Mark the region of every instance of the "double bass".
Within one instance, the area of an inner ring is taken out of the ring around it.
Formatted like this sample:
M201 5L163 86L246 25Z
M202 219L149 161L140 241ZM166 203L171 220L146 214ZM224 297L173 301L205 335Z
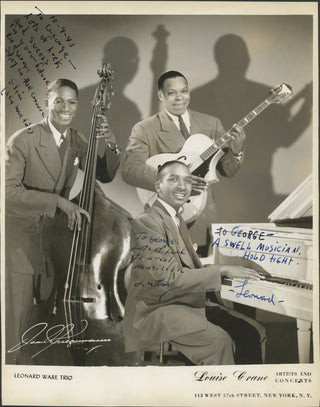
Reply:
M97 88L94 99L91 128L83 176L83 182L79 198L77 202L79 206L89 213L91 222L83 215L80 231L76 224L73 232L67 228L67 216L63 213L57 214L53 220L46 225L43 232L43 249L45 256L52 266L54 271L54 287L51 297L55 314L59 313L63 320L61 327L63 339L67 342L75 365L87 365L87 354L92 355L92 350L102 347L103 339L110 337L109 329L112 322L121 320L124 311L123 306L125 295L119 287L119 281L123 281L122 274L130 262L130 245L131 217L129 213L106 197L103 191L103 186L96 179L97 155L98 141L101 136L99 131L102 119L111 105L113 71L109 64L104 64L98 71L101 80ZM98 333L100 338L95 338Z

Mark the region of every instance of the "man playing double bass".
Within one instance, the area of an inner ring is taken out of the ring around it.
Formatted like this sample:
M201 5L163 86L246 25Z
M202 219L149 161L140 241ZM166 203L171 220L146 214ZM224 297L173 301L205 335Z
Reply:
M149 157L162 153L176 153L181 150L187 138L191 135L201 133L215 141L225 133L223 126L218 118L188 109L190 101L190 93L187 80L182 73L175 71L167 71L158 78L158 96L163 108L160 112L138 123L134 126L123 158L122 175L126 182L137 187L154 191L154 184L156 179L157 169L145 164ZM220 160L217 166L218 171L224 176L231 177L239 170L243 157L243 146L245 139L245 132L238 126L234 126L231 132L232 139L224 148L226 153ZM190 229L190 234L193 241L205 247L207 243L207 226L214 221L216 213L212 187L210 189L205 210ZM193 191L201 191L206 189L208 185L202 178L192 175Z
M76 83L66 79L57 79L48 86L46 98L47 118L40 122L18 131L8 139L6 153L6 288L5 292L6 306L6 339L7 363L23 363L20 351L12 351L13 347L20 343L22 335L27 327L34 301L40 291L41 279L44 275L44 264L41 246L41 234L46 217L53 218L58 211L64 212L67 216L68 229L81 228L81 217L89 214L79 206L68 200L68 195L75 179L78 167L83 168L87 149L87 141L83 134L69 127L76 114L79 102L79 93ZM102 124L98 130L100 137L98 148L97 179L107 183L113 179L119 164L119 152L114 138L108 127L105 119L101 117Z

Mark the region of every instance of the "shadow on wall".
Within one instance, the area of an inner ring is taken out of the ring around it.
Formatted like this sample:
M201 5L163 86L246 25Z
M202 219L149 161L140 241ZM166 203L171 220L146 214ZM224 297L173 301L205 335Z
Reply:
M103 55L102 62L109 62L114 70L114 75L113 84L114 94L111 98L111 107L107 114L109 123L121 148L125 148L132 128L135 123L141 120L141 114L136 104L125 96L124 92L127 85L131 83L137 72L139 63L138 49L135 43L131 39L124 37L116 37L107 42L103 50ZM80 98L81 102L79 106L77 123L79 128L87 135L89 135L91 122L91 116L92 112L91 105L98 82L95 84L80 90Z
M158 78L165 72L167 64L168 56L168 50L167 37L171 34L165 29L165 25L159 24L156 29L152 34L156 41L155 47L154 47L152 55L152 59L150 65L153 76L152 86L150 115L156 114L161 108L160 103L158 97Z
M245 145L245 157L241 169L232 179L222 178L215 188L219 222L267 222L267 217L283 200L285 196L274 194L271 171L273 153L280 147L288 147L295 142L311 122L312 95L312 83L308 85L284 106L275 104L270 106L249 124L245 129L247 137ZM246 43L241 37L233 34L229 34L219 38L214 47L214 57L218 67L218 75L211 81L195 89L191 94L191 109L216 116L221 119L223 125L227 131L234 123L238 122L264 100L268 97L272 87L266 85L246 79L245 75L250 62L250 58ZM290 112L291 107L301 99L303 100L297 112L293 117ZM290 167L285 169L290 175Z
M113 84L114 95L110 98L111 106L107 113L108 122L122 151L126 148L127 144L133 125L141 120L141 114L136 104L124 95L126 86L131 83L137 72L139 63L138 49L134 41L126 37L114 37L105 44L103 52L102 62L109 62L114 72ZM107 197L115 202L130 213L134 217L144 209L139 201L135 188L124 183L121 176L121 169L118 169L116 176L111 183L104 184L102 188ZM99 82L95 84L79 90L81 103L80 102L78 113L78 128L88 136L90 133L92 110L91 103L93 99Z
M124 94L126 86L132 82L138 70L139 64L139 54L137 45L130 38L124 37L114 37L106 43L103 52L103 62L109 62L114 70L114 78L113 83L114 95L111 99L111 106L107 114L109 124L122 151L126 148L131 131L133 126L142 119L141 114L136 104ZM135 187L129 185L124 182L121 176L121 168L119 168L113 182L103 185L103 190L107 196L129 212L134 217L143 211L143 206L138 197ZM162 25L159 25L152 34L156 41L152 56L150 65L153 75L153 80L151 100L151 110L157 110L157 87L156 82L159 75L159 70L163 72L167 62L167 49L166 38L169 34ZM80 101L77 124L80 130L89 135L90 131L92 110L91 104L98 82L97 84L81 89L80 90Z

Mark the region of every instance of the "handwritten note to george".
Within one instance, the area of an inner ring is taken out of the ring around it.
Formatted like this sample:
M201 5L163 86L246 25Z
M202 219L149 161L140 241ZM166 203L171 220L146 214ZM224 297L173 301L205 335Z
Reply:
M132 260L135 261L133 268L135 270L148 270L156 272L179 272L183 273L182 267L177 267L176 263L174 259L174 255L178 255L180 256L187 255L187 250L184 246L179 250L175 244L176 244L175 240L166 240L162 237L156 234L149 235L149 234L142 232L140 233L136 233L136 244L132 249Z
M6 96L8 104L12 108L22 125L29 128L30 124L30 120L24 112L24 107L31 103L43 118L45 115L45 110L39 97L37 90L39 83L44 85L44 89L53 80L59 77L58 72L63 67L72 67L72 71L77 69L71 58L71 53L72 49L76 44L68 33L67 29L59 20L56 16L50 15L46 15L37 7L35 8L41 13L11 17L6 19L6 45L5 49L6 63L6 85L0 92L1 96Z
M234 251L244 259L251 260L260 263L266 263L266 262L288 266L292 265L294 263L299 265L299 257L302 253L302 247L298 245L291 239L275 235L275 233L262 230L256 230L247 226L239 225L230 226L229 230L220 225L214 229L212 247L216 247L225 251Z

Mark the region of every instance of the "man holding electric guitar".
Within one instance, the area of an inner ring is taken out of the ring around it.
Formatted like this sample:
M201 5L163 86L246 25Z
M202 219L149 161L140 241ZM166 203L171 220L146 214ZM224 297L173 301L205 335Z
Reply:
M158 83L158 96L163 108L159 113L138 123L133 127L127 148L124 154L122 174L123 178L127 183L146 190L153 191L157 172L157 164L151 165L145 162L151 157L163 153L176 153L180 152L189 136L197 134L199 142L202 142L203 135L212 140L218 140L224 135L225 131L219 119L215 117L192 111L188 108L190 101L190 93L187 79L178 71L168 71L160 76ZM191 214L187 215L188 208L186 204L184 218L189 223L197 219L189 230L193 241L202 246L207 245L207 227L214 219L216 210L213 197L213 191L206 178L192 174L193 197L201 197L200 209L204 203L205 208L199 217L200 210L192 208ZM230 138L221 151L217 168L221 175L231 177L239 170L243 157L243 146L245 139L245 134L240 126L236 125L229 132ZM163 154L164 161L168 161L167 154ZM184 156L175 158L184 160ZM202 196L208 194L208 199ZM142 202L150 205L151 202ZM158 165L163 164L159 161Z
M243 146L246 137L243 128L269 106L274 103L280 103L292 95L290 86L282 84L272 89L268 97L230 129L226 133L218 118L188 109L190 98L188 83L184 75L176 71L168 71L160 76L158 83L158 96L163 108L160 112L136 124L133 128L123 159L122 176L127 183L138 187L138 194L141 200L146 206L150 206L155 200L154 184L158 166L170 160L180 160L189 166L192 176L193 193L183 209L183 218L189 225L189 230L192 241L199 245L198 254L206 256L208 243L208 226L215 220L216 212L212 184L217 181L216 168L222 176L233 177L240 167L243 159Z

